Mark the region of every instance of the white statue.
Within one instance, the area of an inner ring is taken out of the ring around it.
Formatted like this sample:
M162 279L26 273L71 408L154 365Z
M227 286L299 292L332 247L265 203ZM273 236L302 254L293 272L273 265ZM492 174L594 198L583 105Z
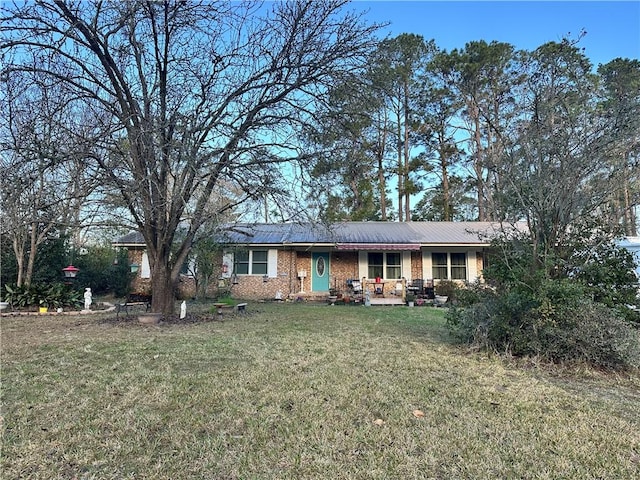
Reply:
M180 319L184 319L186 316L186 301L184 301L181 303L180 314Z
M91 288L87 287L86 289L85 287L84 300L84 308L85 310L89 310L92 303L92 297Z

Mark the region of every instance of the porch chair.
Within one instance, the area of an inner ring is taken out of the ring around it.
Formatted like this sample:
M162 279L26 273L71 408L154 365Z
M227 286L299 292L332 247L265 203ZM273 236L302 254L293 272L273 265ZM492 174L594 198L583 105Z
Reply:
M355 303L359 303L362 301L363 293L362 283L358 280L353 280L350 282L350 286L353 294L354 301Z
M413 279L410 286L407 289L411 291L418 297L424 294L424 280L422 279Z
M435 297L435 292L434 283L433 279L429 279L425 281L423 289L423 293L426 298L430 299L434 299Z

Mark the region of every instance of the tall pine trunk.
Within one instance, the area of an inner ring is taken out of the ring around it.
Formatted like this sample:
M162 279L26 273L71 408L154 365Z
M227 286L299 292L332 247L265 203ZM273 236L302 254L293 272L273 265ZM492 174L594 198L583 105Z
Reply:
M385 113L382 131L382 138L378 140L378 144L376 147L376 153L378 181L380 196L380 201L381 221L387 221L387 209L386 186L384 162L385 152L385 148L387 140L388 124L388 118Z
M474 125L474 135L475 151L476 155L474 161L474 169L477 179L477 196L478 218L479 221L485 221L489 218L486 211L485 196L485 191L486 187L484 182L483 161L484 154L482 144L482 140L480 126L479 111L476 105L472 105L472 113Z
M398 144L397 155L397 169L398 187L397 185L398 193L398 221L402 223L404 216L404 204L403 200L404 196L404 190L403 159L403 153L402 149ZM402 131L401 127L400 122L398 122L397 131L396 135L399 141L402 137Z
M410 121L409 114L409 87L408 82L405 81L404 86L404 135L403 142L404 146L403 150L404 158L403 173L404 181L403 179L405 202L405 221L411 221L411 216L410 197L411 189L407 188L410 184L409 178L410 170L410 151L409 128L410 130L409 121Z

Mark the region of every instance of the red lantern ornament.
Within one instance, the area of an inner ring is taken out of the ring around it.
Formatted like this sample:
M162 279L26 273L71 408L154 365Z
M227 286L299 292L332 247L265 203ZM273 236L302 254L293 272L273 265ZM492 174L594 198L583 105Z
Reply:
M75 278L79 270L78 268L73 266L74 265L70 265L62 269L66 278Z

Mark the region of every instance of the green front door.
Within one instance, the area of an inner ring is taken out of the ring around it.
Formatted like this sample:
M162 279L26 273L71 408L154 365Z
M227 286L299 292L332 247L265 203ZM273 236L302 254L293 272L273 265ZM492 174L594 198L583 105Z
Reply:
M312 254L312 291L317 292L329 292L329 252L320 252Z

